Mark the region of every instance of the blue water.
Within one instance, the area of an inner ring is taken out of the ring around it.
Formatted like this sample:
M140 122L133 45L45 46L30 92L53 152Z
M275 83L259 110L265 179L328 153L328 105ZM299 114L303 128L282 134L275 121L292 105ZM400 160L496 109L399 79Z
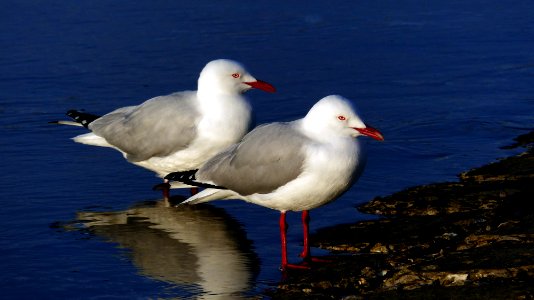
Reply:
M128 164L116 151L77 144L68 139L82 132L81 128L58 127L46 122L63 118L64 111L75 107L99 114L162 94L195 88L198 74L206 62L218 58L231 58L241 62L257 77L276 85L278 93L248 92L259 123L300 118L319 99L334 92L354 100L366 121L383 132L387 142L368 141L369 161L361 180L337 202L312 211L312 229L366 218L354 206L405 187L444 180L454 180L459 172L516 152L499 148L534 126L534 3L530 1L372 1L275 4L271 1L2 1L0 2L0 190L2 202L0 213L0 290L4 298L80 298L84 299L181 298L232 299L259 295L280 281L279 260L278 212L232 200L196 209L172 209L161 207L160 195L150 188L160 181L147 171ZM290 214L289 251L296 256L301 246L298 214ZM187 191L172 191L185 196Z

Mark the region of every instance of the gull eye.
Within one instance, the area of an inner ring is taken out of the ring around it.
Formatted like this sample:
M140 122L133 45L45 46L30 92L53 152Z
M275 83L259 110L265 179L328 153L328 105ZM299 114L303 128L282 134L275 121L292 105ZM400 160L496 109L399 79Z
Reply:
M337 117L340 121L342 121L346 120L346 117L341 115Z
M235 78L239 78L241 75L239 73L235 73L231 75L233 76L231 77Z

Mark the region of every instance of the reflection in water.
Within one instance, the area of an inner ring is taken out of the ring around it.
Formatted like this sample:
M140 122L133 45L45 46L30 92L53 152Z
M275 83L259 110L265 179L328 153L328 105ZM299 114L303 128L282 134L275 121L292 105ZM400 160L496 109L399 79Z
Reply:
M201 299L232 299L239 298L253 286L259 263L257 258L250 248L251 244L239 224L221 209L208 205L187 206L175 208L168 207L168 203L162 201L143 203L125 211L117 212L78 212L78 219L97 236L101 236L130 250L131 259L143 275L183 287L201 288Z

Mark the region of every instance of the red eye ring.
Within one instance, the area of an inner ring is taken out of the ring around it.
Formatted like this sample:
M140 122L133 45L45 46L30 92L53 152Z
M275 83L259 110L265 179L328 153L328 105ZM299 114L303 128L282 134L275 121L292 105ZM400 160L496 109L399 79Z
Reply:
M239 78L241 75L239 73L235 73L231 75L233 76L231 77L235 78Z
M346 120L346 117L341 115L337 117L338 119L342 121Z

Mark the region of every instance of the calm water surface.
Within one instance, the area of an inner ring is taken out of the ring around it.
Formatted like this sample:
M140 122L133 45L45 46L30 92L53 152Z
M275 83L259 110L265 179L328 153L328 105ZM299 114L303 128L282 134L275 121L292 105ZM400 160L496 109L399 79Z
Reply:
M271 2L153 1L3 1L0 5L0 147L2 158L0 177L1 208L0 213L0 289L4 298L231 298L256 296L279 282L278 212L234 201L196 208L166 209L150 186L160 182L149 172L126 163L116 151L76 144L68 139L82 132L80 128L55 127L46 122L63 118L66 109L81 108L100 114L122 106L137 104L150 97L186 89L195 89L198 73L207 61L218 58L232 58L245 64L254 76L273 83L279 90L273 95L253 90L247 94L254 107L258 123L301 118L318 99L335 92L355 100L366 121L381 130L387 139L383 144L368 140L369 163L360 181L338 201L313 211L312 229L367 218L355 210L354 206L409 186L453 179L458 172L513 153L499 148L534 125L534 29L532 1L448 1L444 4L403 1L275 5ZM291 253L298 254L301 236L298 215L291 213L289 239ZM186 195L186 190L173 193Z

